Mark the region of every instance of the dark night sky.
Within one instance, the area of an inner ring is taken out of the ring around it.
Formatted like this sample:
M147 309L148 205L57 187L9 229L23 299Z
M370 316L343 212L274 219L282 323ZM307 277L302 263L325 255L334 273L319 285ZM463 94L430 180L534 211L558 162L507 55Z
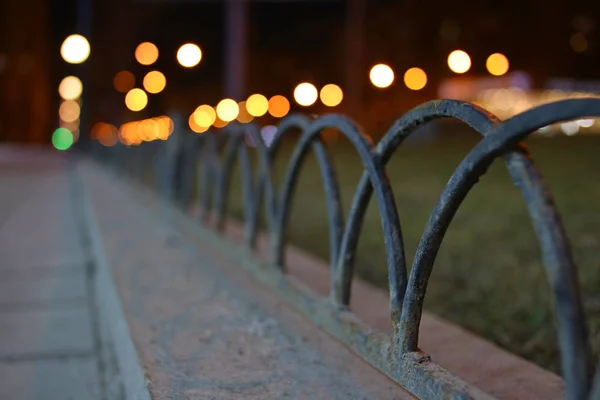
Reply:
M446 58L451 49L460 48L470 53L473 61L472 76L485 75L485 57L494 52L504 52L511 62L511 69L528 71L541 86L547 78L565 76L594 80L600 80L600 2L551 0L520 1L514 0L498 1L424 2L413 0L367 0L365 72L357 79L363 79L368 87L367 68L380 60L392 64L398 76L409 67L420 66L429 74L428 97L434 97L437 84L451 74L446 67ZM194 97L203 102L217 102L223 76L225 31L223 2L209 1L163 3L122 0L94 0L94 28L91 40L93 53L90 62L96 93L116 101L121 101L111 86L112 76L121 69L130 69L139 77L149 69L136 64L133 56L134 46L143 41L155 42L161 51L159 59L153 67L164 72L168 80L166 96ZM290 95L295 83L309 79L318 84L333 82L343 85L344 56L343 52L345 1L294 1L290 2L251 2L248 36L248 92L260 91L268 95L279 93ZM74 31L76 0L54 0L52 12L53 46L58 47L63 38ZM176 64L175 55L178 46L189 41L196 42L204 51L200 66L185 71ZM583 15L588 45L587 52L574 53L569 44L569 37L582 26L573 19ZM442 40L440 31L444 25L460 26L460 35L453 40ZM57 72L60 76L65 65L58 63ZM396 90L408 90L396 84Z

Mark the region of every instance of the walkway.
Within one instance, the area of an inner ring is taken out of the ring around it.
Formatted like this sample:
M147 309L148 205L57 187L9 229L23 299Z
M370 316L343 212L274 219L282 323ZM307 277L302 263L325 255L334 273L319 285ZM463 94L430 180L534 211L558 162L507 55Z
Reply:
M54 154L49 156L43 151L22 151L18 149L2 148L0 154L0 313L0 398L13 400L30 399L75 399L104 400L109 396L103 381L107 373L101 350L102 346L95 309L95 295L91 283L94 267L87 254L70 191L69 165L66 158Z

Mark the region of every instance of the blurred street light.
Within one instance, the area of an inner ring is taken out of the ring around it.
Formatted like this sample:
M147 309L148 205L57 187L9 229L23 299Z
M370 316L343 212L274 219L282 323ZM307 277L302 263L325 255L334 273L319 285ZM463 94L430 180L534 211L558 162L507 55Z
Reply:
M268 102L268 111L270 115L277 118L281 118L285 116L289 112L290 108L290 104L288 100L284 96L280 95L275 95L270 98Z
M197 108L192 115L196 125L201 127L206 128L210 127L215 121L217 117L215 110L211 106L207 105L202 105Z
M61 120L65 122L72 123L78 120L80 115L80 106L76 101L72 100L68 100L62 102L59 108L59 116Z
M375 87L382 88L387 88L393 83L394 79L394 73L391 67L385 64L377 64L371 68L369 76L372 83Z
M489 56L486 61L486 67L488 71L491 75L497 76L501 76L507 73L509 69L509 62L506 56L500 53L494 53Z
M135 78L133 74L128 71L125 70L118 72L115 76L113 80L113 84L116 90L123 93L126 93L130 90L135 87Z
M155 94L159 93L165 88L166 84L166 80L165 75L158 71L152 71L145 75L143 80L143 84L144 88L148 93Z
M177 54L177 59L180 64L181 65L187 68L195 67L201 61L202 55L201 49L195 44L191 43L188 43L183 45L178 49Z
M220 119L225 122L229 122L235 120L239 113L239 107L236 101L232 99L222 99L218 104L216 108L216 113L219 118Z
M588 42L584 34L580 32L575 32L570 38L570 45L574 52L581 53L586 51L588 47Z
M343 96L343 92L341 88L337 85L333 84L327 84L321 88L319 95L321 102L325 105L329 107L334 107L338 105L342 102Z
M135 54L135 58L140 64L145 65L149 65L153 64L157 60L159 56L159 52L157 47L153 43L147 42L143 42L136 47Z
M297 103L302 106L309 106L315 103L318 97L318 93L316 88L313 84L306 82L298 84L294 91L294 98Z
M87 60L90 54L90 46L88 40L83 36L78 34L74 34L67 37L63 42L60 50L62 58L67 62L73 64L80 64Z
M59 94L63 100L74 100L80 97L84 88L80 79L74 76L67 76L60 82L58 90Z
M246 101L243 101L238 104L239 108L239 112L237 117L237 121L243 123L247 123L251 122L254 118L247 110Z
M228 125L229 122L228 121L224 121L221 119L217 117L214 122L213 125L214 126L217 128L222 128Z
M260 94L254 94L249 96L245 103L248 113L254 117L258 117L262 116L267 113L269 106L269 102L266 97Z
M455 50L450 53L447 60L450 70L458 74L461 74L466 72L470 69L471 65L471 60L468 54L461 50Z
M66 128L61 127L56 129L53 133L52 138L52 143L54 147L58 150L66 150L72 146L74 142L74 138L72 132Z
M140 111L146 107L148 100L147 94L143 90L138 88L134 88L127 93L125 97L125 103L128 109L132 111Z
M414 67L407 70L404 75L404 83L409 89L417 91L422 89L426 86L427 80L427 75L422 69L417 67Z
M195 120L195 113L192 113L189 118L188 121L189 126L192 131L196 133L202 133L207 131L212 123L210 125L206 126L202 126L197 124Z

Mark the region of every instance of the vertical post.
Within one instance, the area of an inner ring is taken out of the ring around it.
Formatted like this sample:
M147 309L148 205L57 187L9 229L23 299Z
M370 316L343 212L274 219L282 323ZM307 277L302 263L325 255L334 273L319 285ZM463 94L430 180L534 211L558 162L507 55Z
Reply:
M245 87L246 57L246 37L247 7L246 0L227 0L226 9L226 35L227 39L226 46L226 58L225 63L226 67L225 86L225 96L233 99L237 101L241 101L244 94Z
M88 149L90 142L89 131L90 133L89 121L90 97L89 93L90 89L89 68L90 59L78 66L79 71L78 75L82 82L83 86L83 91L81 97L81 110L79 122L79 137L78 142L80 148ZM77 0L77 10L76 31L83 36L90 42L90 47L92 42L91 38L92 28L92 0ZM93 48L91 48L90 57L93 55Z
M363 70L364 48L364 29L366 4L365 0L347 0L346 23L346 44L345 48L346 64L345 78L346 104L346 112L352 117L356 118L360 110L362 103L362 90L364 81L366 77L362 76Z

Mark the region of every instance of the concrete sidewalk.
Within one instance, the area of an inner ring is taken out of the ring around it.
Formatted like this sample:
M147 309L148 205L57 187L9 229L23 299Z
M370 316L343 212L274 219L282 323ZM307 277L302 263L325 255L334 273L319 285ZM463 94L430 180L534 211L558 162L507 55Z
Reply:
M116 397L106 390L105 379L107 372L102 353L102 342L96 316L94 288L91 284L94 268L85 248L85 238L80 229L72 194L68 160L61 155L42 152L3 148L0 154L0 303L0 399L53 399L57 400L78 399L103 400Z

